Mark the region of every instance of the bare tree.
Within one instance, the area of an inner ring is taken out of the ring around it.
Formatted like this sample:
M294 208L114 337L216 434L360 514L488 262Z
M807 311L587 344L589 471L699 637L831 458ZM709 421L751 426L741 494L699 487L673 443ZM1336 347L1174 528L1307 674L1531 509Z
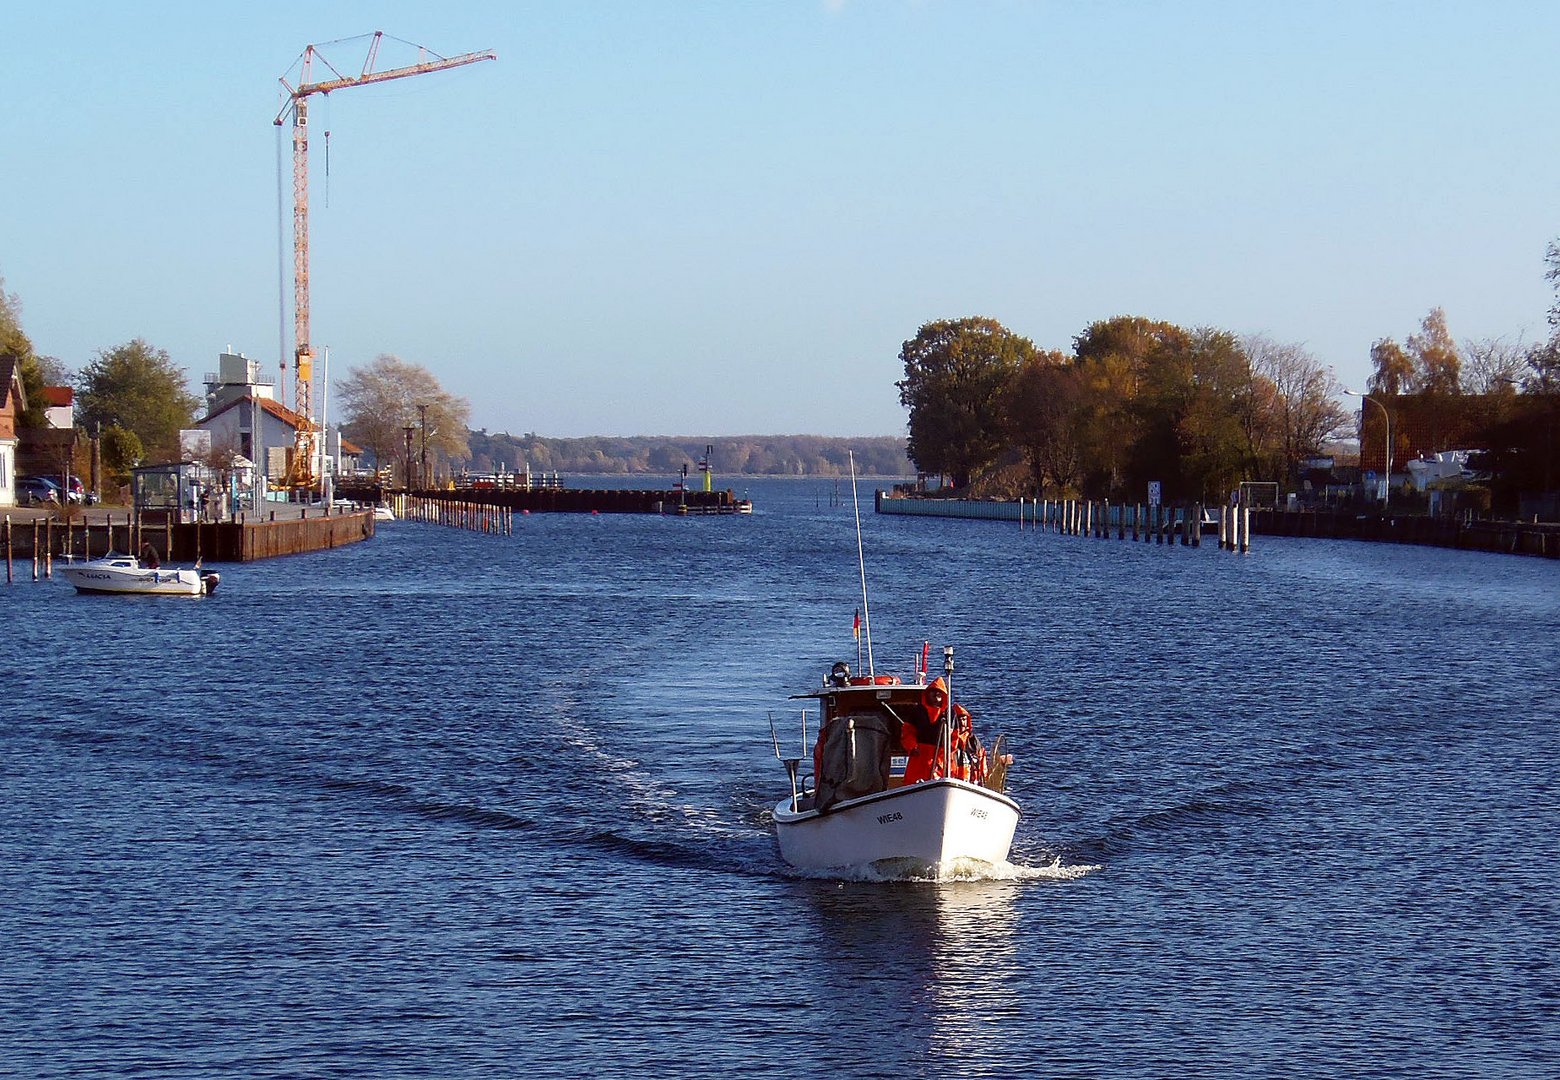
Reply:
M1250 359L1254 373L1268 380L1273 387L1272 406L1280 436L1282 462L1286 478L1295 478L1304 459L1318 455L1327 442L1349 429L1350 416L1337 400L1343 389L1330 368L1321 365L1302 345L1276 342L1262 335L1245 338L1243 345Z
M382 354L365 366L352 368L337 386L345 433L372 453L378 466L383 466L401 453L405 427L416 428L414 454L420 452L424 429L430 453L446 463L469 458L468 427L470 403L446 392L428 369L390 354Z
M1464 341L1463 346L1462 386L1464 392L1470 394L1500 394L1513 392L1525 365L1528 346L1523 343L1520 334L1514 341L1501 337Z

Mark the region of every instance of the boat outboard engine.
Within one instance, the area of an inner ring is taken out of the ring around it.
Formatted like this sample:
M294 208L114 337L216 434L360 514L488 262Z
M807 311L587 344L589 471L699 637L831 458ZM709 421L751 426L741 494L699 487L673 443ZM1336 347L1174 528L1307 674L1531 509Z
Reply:
M850 681L850 668L846 662L841 661L834 664L831 670L828 681L835 686L848 686Z
M220 580L219 574L213 572L204 574L201 577L204 593L209 595L215 592Z

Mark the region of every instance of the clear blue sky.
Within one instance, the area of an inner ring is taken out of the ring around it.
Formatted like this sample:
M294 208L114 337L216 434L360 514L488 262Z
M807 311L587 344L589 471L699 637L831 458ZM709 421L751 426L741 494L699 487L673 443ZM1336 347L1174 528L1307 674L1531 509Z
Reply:
M1432 306L1444 306L1456 338L1545 337L1544 244L1560 233L1560 119L1554 77L1560 3L1064 3L920 0L745 2L79 4L12 4L0 18L5 166L0 171L0 271L37 349L79 368L98 350L143 336L200 379L229 343L275 370L278 347L277 79L307 45L379 30L447 54L496 48L499 61L313 99L313 339L330 350L333 377L386 351L424 365L471 404L476 427L550 434L903 433L898 347L929 319L987 314L1046 348L1065 348L1090 321L1127 313L1304 343L1348 384L1364 380L1372 340L1409 334ZM328 209L322 131L331 129ZM410 59L386 45L380 68Z

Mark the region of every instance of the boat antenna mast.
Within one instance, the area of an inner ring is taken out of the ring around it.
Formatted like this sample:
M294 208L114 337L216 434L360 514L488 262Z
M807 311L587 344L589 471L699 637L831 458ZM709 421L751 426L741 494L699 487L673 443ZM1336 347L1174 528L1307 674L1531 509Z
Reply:
M952 730L955 720L954 701L952 691L954 664L954 648L950 644L943 648L944 660L945 703L940 735L942 744L942 758L945 777L951 775L952 761Z
M867 675L875 677L875 667L873 658L867 586L864 563L859 498L853 451L848 451L855 516L855 524L858 549L858 564L862 596L863 632L865 639L868 670Z
M316 487L314 460L315 433L311 402L313 349L310 335L308 215L308 98L312 95L450 69L497 57L491 49L446 58L418 45L418 63L381 71L373 70L384 33L376 30L369 38L368 53L359 74L345 75L319 52L322 46L308 45L296 63L299 70L296 86L281 76L284 102L274 122L279 128L291 115L293 140L295 383L294 409L299 417L292 460L287 471L286 486L299 490ZM328 72L328 76L315 81L313 66L317 60ZM334 46L357 38L324 43Z

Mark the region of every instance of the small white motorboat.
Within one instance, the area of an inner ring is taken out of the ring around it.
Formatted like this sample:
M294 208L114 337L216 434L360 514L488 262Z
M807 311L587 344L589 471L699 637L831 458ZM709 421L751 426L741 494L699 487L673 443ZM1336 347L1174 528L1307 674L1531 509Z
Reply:
M111 554L105 557L63 567L61 573L81 593L100 593L199 596L214 593L220 580L219 574L193 569L163 568L154 564L146 565L132 555Z
M373 517L376 522L392 522L397 520L395 513L390 507L381 505L373 507Z
M1019 805L1005 794L1006 773L1012 761L999 737L989 752L976 735L969 712L952 701L953 647L944 647L944 676L927 681L928 644L924 644L909 683L893 675L875 674L859 504L856 499L856 530L862 597L853 629L859 655L864 643L868 674L853 676L847 662L834 663L821 688L792 697L818 700L820 724L812 753L812 787L800 777L801 757L785 758L771 720L775 752L787 769L792 793L772 809L780 855L793 866L808 870L864 870L896 876L942 876L980 871L1006 862L1019 816ZM802 748L806 752L807 712L802 713ZM855 488L854 458L851 454L852 492Z
M941 677L927 682L922 671L908 684L895 676L852 677L845 663L836 663L824 687L795 697L817 699L822 720L814 750L811 787L798 777L800 759L782 759L791 777L792 794L773 808L779 852L792 866L811 870L864 869L898 876L923 874L935 877L981 870L1007 862L1019 814L1018 804L1005 794L1005 775L1012 758L1003 752L1000 738L990 752L976 738L968 711L949 702L948 685ZM951 678L952 649L945 649L946 668Z

